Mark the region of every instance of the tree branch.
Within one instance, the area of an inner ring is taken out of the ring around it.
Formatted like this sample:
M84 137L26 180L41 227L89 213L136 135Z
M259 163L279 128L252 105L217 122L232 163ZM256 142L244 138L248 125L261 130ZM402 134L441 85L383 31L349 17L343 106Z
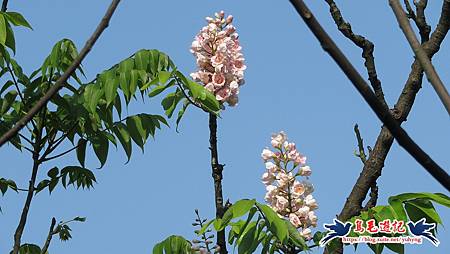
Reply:
M362 56L365 60L364 64L367 70L369 80L372 87L378 100L383 104L385 108L388 108L387 104L384 97L383 91L381 86L381 82L378 78L376 70L374 55L373 56L374 49L374 45L371 41L360 35L354 34L350 24L344 20L341 13L339 9L333 0L325 0L328 4L330 8L330 12L335 23L343 35L349 39L356 45L362 49Z
M428 0L420 0L414 2L416 9L417 15L415 20L414 20L421 36L421 42L423 43L429 40L429 36L431 31L431 27L427 24L425 16L425 10L427 6Z
M19 222L14 235L14 244L12 254L18 254L20 247L21 243L21 239L25 226L32 199L34 195L34 188L38 171L40 165L39 158L39 154L41 149L41 145L42 131L43 127L42 126L38 129L34 145L33 156L33 163L32 174L29 183L26 200L23 208Z
M8 0L3 0L1 10L2 12L6 12L7 10Z
M36 115L42 108L46 106L47 102L59 91L68 79L75 71L92 48L97 40L105 29L108 27L110 20L120 1L121 0L113 0L110 5L105 15L102 19L98 26L83 48L80 53L71 65L55 83L47 92L30 110L25 116L21 119L7 132L0 138L0 147L14 136Z
M307 7L302 0L290 0L290 1L313 33L320 42L324 50L332 57L366 101L372 109L393 135L401 146L414 158L440 183L448 190L450 190L450 176L423 151L408 135L399 125L396 120L377 98L364 80L324 30Z
M210 113L209 116L210 141L211 160L212 176L214 180L215 194L216 218L222 218L225 211L224 210L222 188L222 180L223 176L222 173L223 169L223 165L219 163L218 155L217 140L217 119L216 115ZM217 244L220 248L220 254L227 254L225 235L225 231L223 230L217 233Z
M364 147L363 140L362 138L357 124L355 124L354 129L355 134L357 139L358 144L359 154L357 154L357 157L359 157L364 165L365 161L366 163L366 156Z
M450 116L450 96L439 76L426 53L419 43L402 7L401 6L399 0L389 0L392 9L403 32L409 43L426 74L429 81L438 95L445 107Z
M52 239L52 237L55 233L55 232L54 228L56 224L56 220L53 216L51 223L49 231L44 245L41 251L41 254L46 254L48 250L50 243Z

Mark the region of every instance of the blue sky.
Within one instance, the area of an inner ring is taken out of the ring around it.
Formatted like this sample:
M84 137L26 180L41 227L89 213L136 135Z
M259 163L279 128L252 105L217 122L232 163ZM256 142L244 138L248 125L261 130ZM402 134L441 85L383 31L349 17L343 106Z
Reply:
M262 149L270 144L270 135L283 129L308 160L313 172L311 179L315 186L315 197L319 204L319 224L330 222L340 211L362 167L361 161L352 154L357 147L352 125L358 123L366 145L373 145L380 130L380 122L330 58L323 51L287 1L240 1L236 0L220 1L135 1L122 1L108 28L83 63L88 79L138 50L155 48L167 53L185 74L195 70L195 60L188 50L194 36L204 24L204 17L222 9L234 16L247 64L246 85L241 89L239 106L224 111L219 122L219 142L220 162L226 164L224 175L224 196L232 201L244 198L255 198L263 203L265 189L260 179L265 167L259 155ZM150 253L154 244L172 234L184 235L188 240L194 237L192 224L196 207L205 218L213 218L213 187L209 164L207 115L192 107L186 114L178 134L174 127L164 129L146 144L144 155L135 148L131 161L125 165L126 157L122 150L112 151L104 168L97 170L99 163L91 153L86 164L95 171L98 183L93 190L58 189L50 195L46 192L39 193L33 201L23 241L43 245L51 218L68 219L78 216L88 217L85 223L73 224L73 240L62 242L55 238L50 248L50 253ZM66 0L43 0L39 1L10 1L9 10L22 12L35 30L16 29L17 59L28 73L39 67L55 42L63 38L70 38L81 48L106 10L110 1ZM344 16L350 21L355 32L365 35L375 43L375 58L387 101L392 106L403 88L413 60L413 54L404 38L386 1L338 1ZM450 168L448 145L450 141L448 115L430 85L425 81L408 120L403 126L417 142L445 169ZM379 204L386 204L389 196L405 192L440 192L448 194L425 170L400 147L394 143L378 183L380 190ZM0 216L0 253L6 253L11 249L13 235L26 194L9 192L0 201L3 212ZM362 74L366 75L360 50L342 36L335 27L324 1L306 1L326 29ZM1 177L15 179L20 186L26 186L31 172L31 162L28 154L5 147L0 151ZM449 210L438 207L446 228L439 227L440 248L436 248L427 242L421 246L407 246L407 253L443 253L450 251ZM447 38L433 61L445 84L449 81L448 63L450 46ZM129 112L161 113L160 97L130 106ZM49 167L77 164L75 154L70 154L51 165L44 165L39 176L44 177ZM429 1L428 19L434 29L439 15L441 1ZM364 246L358 253L369 253Z

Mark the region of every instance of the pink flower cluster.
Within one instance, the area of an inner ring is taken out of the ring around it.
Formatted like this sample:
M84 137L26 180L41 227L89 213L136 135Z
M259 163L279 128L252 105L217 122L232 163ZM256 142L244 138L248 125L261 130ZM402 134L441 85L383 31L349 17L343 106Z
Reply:
M202 83L206 89L213 93L218 101L222 103L226 102L231 106L237 105L238 101L239 87L244 84L244 71L246 67L241 49L235 27L232 25L233 17L230 15L225 18L225 12L221 11L215 14L215 18L207 17L208 26L203 27L192 43L191 51L196 58L198 70L191 74L192 80Z
M274 152L268 148L264 149L261 155L264 161L267 170L262 177L262 181L266 186L267 192L265 196L265 200L280 217L287 219L297 228L299 229L302 236L309 240L313 237L310 227L317 227L317 217L314 212L318 207L316 200L312 197L313 188L312 184L307 180L311 173L311 168L306 165L306 157L301 154L297 151L295 143L288 142L288 139L284 131L276 134L272 135L271 144L274 149ZM297 176L306 178L301 181L297 180Z

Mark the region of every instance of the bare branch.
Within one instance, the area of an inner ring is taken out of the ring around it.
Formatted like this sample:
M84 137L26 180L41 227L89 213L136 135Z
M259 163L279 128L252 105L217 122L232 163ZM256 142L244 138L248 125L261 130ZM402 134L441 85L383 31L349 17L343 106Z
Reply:
M41 254L46 254L48 250L50 243L55 232L54 228L56 224L56 220L53 216L51 223L49 231L44 245L41 251Z
M411 139L402 127L397 122L391 114L378 99L364 80L349 61L323 29L311 12L302 0L289 0L293 5L304 21L316 37L320 42L324 50L332 57L366 101L372 109L393 135L401 146L435 178L440 183L448 190L450 190L450 176L435 162Z
M432 85L445 107L448 113L450 114L450 96L431 62L426 53L419 43L402 7L401 6L398 0L388 0L394 13L400 26L400 27L408 41L415 54L426 74L429 81Z
M376 181L371 187L370 197L368 201L362 210L362 211L366 211L370 209L371 208L375 207L377 202L378 196L378 187L376 183Z
M212 176L214 180L215 194L216 218L222 218L224 214L223 194L222 193L223 165L219 163L217 143L217 116L211 113L209 115L210 144ZM228 253L226 247L225 231L223 230L218 232L217 233L217 244L220 248L220 254L224 254Z
M25 116L16 123L14 127L4 134L0 139L0 147L14 136L36 115L42 108L46 106L47 102L59 91L69 78L75 71L92 48L97 40L105 29L108 27L110 20L120 1L121 0L113 0L110 5L105 15L102 19L98 26L83 48L80 53L68 69L64 73L47 92L30 110Z
M362 56L365 60L364 64L367 70L369 80L371 85L374 90L376 96L381 103L387 108L388 108L387 104L384 97L383 91L381 86L381 82L378 78L376 68L374 56L373 54L374 50L374 45L371 41L360 35L354 34L350 24L343 19L341 12L333 0L325 0L328 4L330 8L330 12L334 21L339 29L343 35L349 39L356 45L362 49Z
M35 184L39 167L40 166L39 159L39 155L41 147L40 144L42 136L42 126L37 132L33 153L33 164L32 173L30 178L29 185L27 192L27 195L20 219L14 235L14 244L12 254L18 254L20 248L21 240L22 235L26 224L28 214L33 196L34 196Z
M355 134L357 139L358 144L359 154L356 155L361 159L361 160L363 164L366 162L366 156L364 147L363 140L362 138L357 124L355 124L354 129Z
M419 30L419 32L421 36L421 42L424 43L424 42L429 40L429 36L431 31L431 26L427 24L425 16L425 10L427 6L428 0L418 0L420 1L415 1L414 3L416 7L417 16L415 20L414 20Z
M6 12L7 10L8 0L3 0L1 10L2 12Z

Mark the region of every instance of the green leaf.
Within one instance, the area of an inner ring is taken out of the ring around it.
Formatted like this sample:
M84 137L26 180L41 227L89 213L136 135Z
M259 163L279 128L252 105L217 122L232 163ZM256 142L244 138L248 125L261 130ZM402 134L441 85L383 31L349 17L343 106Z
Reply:
M85 222L86 221L86 217L77 217L79 216L76 217L72 220L80 222Z
M90 142L92 143L94 151L97 157L101 164L100 168L102 168L106 162L108 154L109 144L107 137L101 133L99 134L94 136L90 138Z
M161 85L157 86L149 92L148 96L151 97L153 97L159 94L169 87L173 86L175 82L175 80L172 80L172 81L165 85Z
M16 26L23 26L32 29L31 25L27 22L25 18L19 13L15 12L6 12L4 14L11 23Z
M129 133L134 142L144 151L144 146L146 134L146 131L144 130L141 118L139 116L135 115L135 116L128 117L126 121Z
M416 200L406 201L405 204L405 208L407 212L409 217L411 218L412 213L410 212L409 211L410 206L413 206L418 209L428 218L427 221L439 224L442 224L442 221L439 215L436 211L431 201L424 199L414 199Z
M141 50L137 52L134 57L137 70L138 69L147 71L147 67L149 63L150 54L149 53L147 50Z
M257 223L251 223L248 227L248 229L244 232L239 244L238 249L238 253L241 254L248 254L253 253L253 249L252 247L255 241L257 226L256 228Z
M389 203L392 208L396 219L404 221L407 221L407 216L404 210L401 200L395 197L390 197L388 200Z
M154 254L186 254L193 253L191 246L191 243L184 238L180 236L172 235L167 238L161 242L155 245L152 252Z
M1 12L0 15L0 44L6 46L5 43L6 43L7 35L7 23L3 14Z
M178 103L184 97L179 89L177 89L177 91L173 93L168 94L162 101L161 103L165 111L165 113L170 119L173 114L174 110L175 110Z
M65 188L69 185L73 185L77 187L78 188L83 187L81 188L86 188L88 189L93 186L93 183L97 181L96 180L95 176L91 170L77 166L68 166L62 169L60 174L62 179L62 183ZM67 177L69 181L67 183Z
M158 75L159 79L159 82L161 85L166 84L166 83L171 76L171 72L164 71L160 71Z
M116 79L112 79L112 78L107 80L104 86L105 91L105 95L107 103L107 107L108 106L114 101L115 101L117 94L117 89L119 85L118 81Z
M59 173L59 169L56 167L54 167L50 169L47 174L50 178L55 178L57 177Z
M222 223L219 228L218 231L220 231L224 229L232 219L240 217L244 215L254 206L256 202L254 199L252 200L243 199L238 201L227 209L222 218Z
M87 140L82 138L81 137L78 141L77 149L76 150L77 158L79 162L82 167L85 167L85 162L86 148Z
M203 227L197 232L197 236L198 234L199 236L206 232L206 231L211 224L215 222L215 219L209 221L205 224L203 224Z
M309 249L308 248L304 239L300 234L296 228L288 221L285 221L286 226L287 226L289 238L295 245L303 250Z
M6 25L6 33L7 31L5 45L11 49L15 53L16 48L15 45L15 40L14 33L11 27L7 22ZM21 77L21 76L18 76L20 81Z
M128 129L126 125L122 123L118 123L113 129L114 134L115 134L122 146L127 156L128 160L127 162L130 160L132 152L132 147L131 138L129 133L127 129Z
M450 207L450 197L444 194L440 193L406 193L395 196L393 196L390 198L400 200L401 202L414 199L421 198L425 198L436 202L447 207Z
M284 242L287 238L288 234L288 230L286 225L282 219L273 211L273 209L266 205L258 203L255 204L264 215L265 220L266 219L269 224L269 230L282 242Z
M18 94L17 91L13 90L11 90L5 95L4 100L3 100L1 105L0 114L5 114L10 108L14 102Z
M178 132L179 123L181 122L182 117L183 117L185 112L190 104L188 100L186 99L185 98L182 109L180 109L180 111L178 113L176 121L176 131Z
M19 254L41 254L41 250L40 247L34 244L24 244L20 246L19 250Z

